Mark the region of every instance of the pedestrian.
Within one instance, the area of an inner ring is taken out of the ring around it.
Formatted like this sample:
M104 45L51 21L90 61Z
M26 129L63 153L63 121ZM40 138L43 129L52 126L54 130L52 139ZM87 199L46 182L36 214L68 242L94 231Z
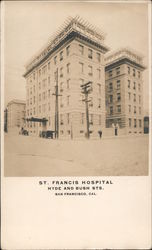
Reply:
M102 131L100 131L102 130L98 131L100 139L101 139L102 135Z

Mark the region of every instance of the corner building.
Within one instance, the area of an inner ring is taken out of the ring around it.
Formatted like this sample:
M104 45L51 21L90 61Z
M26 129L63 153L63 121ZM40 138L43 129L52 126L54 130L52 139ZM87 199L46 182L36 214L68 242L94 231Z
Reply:
M142 56L130 49L125 48L117 51L107 56L105 60L106 64L105 68L106 88L106 127L110 129L113 125L118 127L118 134L139 134L143 133L143 84L142 73L145 68L143 64L143 60Z
M85 23L78 18L71 18L54 38L49 42L47 46L28 63L26 67L26 72L24 76L26 79L26 118L44 118L48 120L45 125L40 122L27 121L27 127L29 134L38 136L43 130L55 130L55 94L55 85L58 84L58 90L59 94L58 98L59 122L59 138L84 138L86 133L86 118L84 96L81 92L81 85L90 81L92 82L92 91L89 95L89 107L90 129L91 137L98 137L98 131L105 129L105 76L104 55L108 50L104 43L105 35L92 26Z

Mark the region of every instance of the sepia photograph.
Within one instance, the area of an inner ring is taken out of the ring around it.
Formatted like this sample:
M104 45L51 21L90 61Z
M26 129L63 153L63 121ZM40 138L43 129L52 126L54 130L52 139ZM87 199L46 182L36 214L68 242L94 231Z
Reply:
M69 176L147 176L149 167L149 46L148 23L148 3L140 3L68 2L6 1L4 11L4 110L4 177Z
M151 137L151 2L147 0L139 1L127 1L2 1L1 6L1 173L2 202L1 217L2 234L1 249L12 250L28 250L44 249L48 250L123 249L151 249Z

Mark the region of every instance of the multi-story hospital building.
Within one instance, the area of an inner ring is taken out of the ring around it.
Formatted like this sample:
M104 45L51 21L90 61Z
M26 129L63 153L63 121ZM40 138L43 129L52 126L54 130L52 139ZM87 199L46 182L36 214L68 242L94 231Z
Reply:
M109 128L113 126L118 126L118 127L122 133L122 130L124 134L136 134L143 133L143 82L142 73L145 68L143 64L143 57L136 52L128 48L124 48L112 53L105 58L106 68L105 66L106 102L106 127Z
M74 138L85 137L86 133L86 112L84 99L84 95L82 92L81 85L92 81L92 90L89 96L89 121L91 137L99 137L98 132L104 129L106 120L105 113L105 71L104 54L110 49L104 44L105 34L92 26L82 21L78 18L71 18L52 40L47 44L45 48L34 57L26 66L26 71L24 75L26 79L26 118L28 118L27 127L30 135L39 135L44 130L55 130L56 90L56 85L58 85L58 93L59 137ZM30 120L32 117L37 119L38 122L34 121ZM43 123L41 119L47 121Z

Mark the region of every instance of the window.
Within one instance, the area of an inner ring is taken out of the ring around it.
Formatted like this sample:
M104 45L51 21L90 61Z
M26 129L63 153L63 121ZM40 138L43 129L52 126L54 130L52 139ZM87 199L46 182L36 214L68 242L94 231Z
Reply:
M113 83L111 81L109 84L109 89L110 91L113 90Z
M136 119L134 119L134 128L136 128Z
M54 63L56 66L57 60L57 56L55 56L54 59Z
M138 85L138 91L142 90L141 89L141 85L139 83Z
M131 113L131 105L128 105L129 113Z
M48 98L50 98L50 88L48 91Z
M93 114L90 114L90 124L93 125Z
M136 72L134 68L133 70L133 74L134 78L136 76Z
M43 90L46 86L46 83L45 79L41 82L43 82Z
M71 105L70 104L70 96L67 96L67 106Z
M130 80L128 80L128 88L130 88Z
M133 89L136 90L136 82L134 82L134 84Z
M92 76L93 74L93 70L92 66L88 66L88 75Z
M141 104L141 96L139 94L139 104Z
M66 47L66 55L69 56L70 52L70 45Z
M70 73L70 63L68 63L67 66L67 73Z
M45 92L43 92L43 100L45 100Z
M120 101L121 100L121 96L120 93L117 93L117 101Z
M47 65L43 66L42 70L42 74L45 74L47 70L47 66L45 66Z
M80 45L79 46L79 51L82 56L84 53L84 46Z
M84 113L81 113L81 124L84 124Z
M50 85L50 77L48 77L48 85Z
M60 85L60 92L63 92L63 82L61 82Z
M131 118L129 118L129 127L131 127Z
M142 126L142 122L140 118L139 120L139 126L141 129Z
M102 78L101 77L101 70L99 69L97 69L98 79Z
M41 69L39 69L39 78L41 75Z
M60 68L60 77L63 77L63 68L64 67Z
M128 74L130 74L130 67L128 65Z
M60 61L64 60L63 59L63 51L61 51L60 54Z
M109 95L109 102L112 103L113 103L113 95Z
M93 97L90 97L90 101L89 99L90 103L89 101L89 107L93 107Z
M39 82L39 89L41 89L41 82Z
M71 114L67 113L67 124L71 123L70 122L70 115Z
M98 101L98 108L101 108L101 98L99 98Z
M136 106L134 106L134 114L136 114Z
M138 71L138 78L140 78L140 71Z
M49 117L49 127L51 124L51 117Z
M84 68L83 70L84 67L84 64L80 62L79 61L80 69L80 73L83 73L84 72Z
M60 106L62 109L63 105L62 96L60 96Z
M132 93L128 92L128 99L131 100L131 94Z
M139 107L139 114L141 114L141 107Z
M30 103L32 106L32 98L30 98Z
M67 89L70 89L70 79L68 79L67 82Z
M100 95L101 93L101 84L98 83L98 91Z
M50 70L50 62L48 62L48 70Z
M117 112L121 112L121 105L117 105Z
M60 114L60 125L63 125L63 116L64 115Z
M97 60L100 64L101 60L101 56L100 53L97 53Z
M101 125L101 115L99 115L99 125Z
M119 75L120 73L120 67L116 68L116 74Z
M117 80L117 89L120 89L120 80Z
M113 113L113 106L110 106L110 115L114 114Z
M88 49L88 58L92 59L93 57L93 51L90 49Z
M109 73L109 77L112 77L112 70L110 70Z
M43 104L42 109L43 107L43 112L47 111L46 110L46 104Z
M48 111L50 111L51 107L49 102L48 105Z
M136 94L134 94L134 102L136 102Z

